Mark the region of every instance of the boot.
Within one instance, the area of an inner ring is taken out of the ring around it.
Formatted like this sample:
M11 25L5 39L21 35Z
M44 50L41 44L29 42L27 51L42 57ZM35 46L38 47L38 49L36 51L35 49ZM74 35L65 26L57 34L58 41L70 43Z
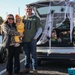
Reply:
M13 74L16 75L20 75L18 74Z
M34 70L33 73L33 75L38 75L38 74L37 70Z
M6 71L6 74L4 75L10 75L10 73Z
M21 72L19 73L23 74L26 74L30 72L30 70L31 69L27 68Z

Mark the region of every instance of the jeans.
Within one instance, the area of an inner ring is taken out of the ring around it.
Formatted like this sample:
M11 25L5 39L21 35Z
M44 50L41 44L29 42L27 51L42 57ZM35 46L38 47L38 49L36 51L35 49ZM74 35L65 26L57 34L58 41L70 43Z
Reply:
M25 53L25 68L30 68L30 63L32 58L32 65L33 70L36 70L37 68L37 59L36 48L36 44L37 40L33 40L30 42L25 42L24 41L23 46ZM32 56L32 57L31 59L30 57L30 53Z

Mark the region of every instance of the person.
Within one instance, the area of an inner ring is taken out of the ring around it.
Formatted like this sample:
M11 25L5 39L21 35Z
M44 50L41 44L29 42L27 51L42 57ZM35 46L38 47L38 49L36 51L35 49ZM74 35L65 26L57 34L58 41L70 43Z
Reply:
M23 16L23 22L25 26L25 30L23 40L23 46L25 53L25 69L19 73L29 73L30 71L30 52L32 56L32 62L33 74L36 75L38 74L37 69L37 63L38 65L37 60L36 47L37 39L40 35L42 32L42 25L40 23L40 19L32 13L32 9L29 4L28 6L27 4L26 9L26 16Z
M15 16L16 20L16 25L17 31L23 35L24 29L24 25L22 21L22 18L18 15ZM20 45L21 42L22 44L22 37L18 36L13 37L15 38L15 43L16 41L15 47Z
M12 14L8 14L7 17L6 22L5 20L1 27L2 29L2 34L6 34L11 36L10 41L10 43L8 49L8 56L6 70L6 75L12 75L13 69L13 64L14 66L14 75L19 75L20 67L20 62L19 58L20 50L20 46L16 47L13 45L15 45L15 41L14 36L21 35L22 36L22 34L21 34L18 32L17 32L15 23L14 22L14 16ZM13 57L14 59L14 64L13 61ZM4 35L3 37L5 37Z

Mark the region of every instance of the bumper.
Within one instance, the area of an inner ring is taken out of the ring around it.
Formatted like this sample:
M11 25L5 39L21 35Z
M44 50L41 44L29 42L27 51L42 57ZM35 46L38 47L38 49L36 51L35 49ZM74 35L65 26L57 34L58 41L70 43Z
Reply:
M55 59L59 59L70 60L75 60L75 54L53 54L55 53L50 54L44 53L39 53L38 51L37 56L37 58L43 60Z
M56 59L66 59L67 61L67 59L71 60L75 60L75 48L73 47L69 47L71 48L67 47L69 48L65 47L64 48L62 47L63 48L56 47L58 48L54 47L56 48L51 48L51 51L49 48L45 47L41 47L37 48L37 58L43 60ZM47 52L50 51L50 53Z

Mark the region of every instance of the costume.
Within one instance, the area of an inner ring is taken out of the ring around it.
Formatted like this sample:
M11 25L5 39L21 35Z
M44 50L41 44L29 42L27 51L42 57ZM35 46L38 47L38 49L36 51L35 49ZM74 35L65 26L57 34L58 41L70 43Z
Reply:
M22 18L20 16L16 15L15 18L16 16L16 20L19 19L20 19L20 23L17 23L16 21L16 27L18 32L23 34L24 30L24 24L22 22ZM20 36L15 36L15 42L20 43L21 39L20 41Z

